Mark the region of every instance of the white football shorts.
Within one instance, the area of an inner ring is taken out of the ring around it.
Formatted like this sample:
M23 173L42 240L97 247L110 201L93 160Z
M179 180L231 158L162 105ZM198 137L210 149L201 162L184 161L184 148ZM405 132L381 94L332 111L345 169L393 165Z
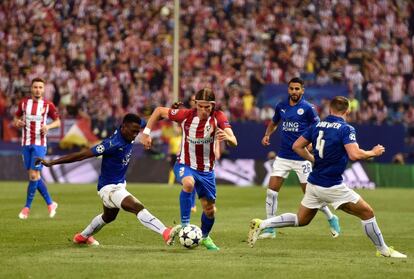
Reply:
M327 188L319 186L309 183L307 183L306 187L306 191L301 203L304 206L311 209L318 208L318 209L326 205L331 204L335 210L342 204L350 202L356 204L359 200L361 196L351 189L347 187L344 183Z
M125 183L114 184L110 184L105 186L98 191L98 194L102 200L105 207L110 208L117 208L122 209L121 204L124 198L131 195L126 189L126 183L124 182Z
M291 170L295 171L299 179L300 183L307 183L307 180L309 175L312 170L312 165L309 161L303 160L305 161L292 160L276 157L273 164L272 169L271 176L275 176L282 177L285 179L288 177Z

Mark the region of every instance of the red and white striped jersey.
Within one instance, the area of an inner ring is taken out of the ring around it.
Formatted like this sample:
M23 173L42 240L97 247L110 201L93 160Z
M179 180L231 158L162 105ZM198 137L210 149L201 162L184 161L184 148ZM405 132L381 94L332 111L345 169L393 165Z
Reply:
M214 143L217 126L221 129L231 128L226 116L222 111L215 111L205 120L200 120L195 109L169 109L168 118L173 121L180 123L182 130L182 134L181 151L176 162L187 165L196 170L205 172L213 170L215 161L214 148Z
M45 100L41 100L37 101L30 98L28 99L23 99L19 104L18 109L16 112L16 117L21 118L25 123L25 127L22 128L22 145L35 145L46 146L46 135L41 135L41 127L46 124L48 116L54 120L58 119L58 113L53 103L49 101Z

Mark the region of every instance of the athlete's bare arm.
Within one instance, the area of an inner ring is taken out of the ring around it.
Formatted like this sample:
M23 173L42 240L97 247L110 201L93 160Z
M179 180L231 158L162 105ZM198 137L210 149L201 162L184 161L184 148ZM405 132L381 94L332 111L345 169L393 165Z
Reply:
M47 161L41 158L37 158L35 162L36 165L41 163L42 164L47 167L49 167L53 165L69 163L84 160L88 158L95 157L95 156L90 149L86 150L69 154L57 159L49 161Z
M306 160L310 161L310 162L314 163L315 160L313 155L311 154L307 148L307 146L311 143L302 136L300 136L294 143L292 147L293 150L300 156Z
M364 160L368 159L372 157L377 157L381 155L385 152L385 150L384 146L378 144L368 151L360 148L359 147L358 143L354 142L356 143L351 143L344 145L348 155L349 159L354 161L359 160Z

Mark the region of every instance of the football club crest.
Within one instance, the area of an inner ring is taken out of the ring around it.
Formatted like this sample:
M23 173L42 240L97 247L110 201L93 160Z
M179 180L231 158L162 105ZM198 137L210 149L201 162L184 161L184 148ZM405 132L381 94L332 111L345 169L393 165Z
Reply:
M301 108L300 107L297 111L298 116L299 115L303 115L304 114L304 110Z
M171 111L171 115L176 115L178 113L178 109L172 109Z

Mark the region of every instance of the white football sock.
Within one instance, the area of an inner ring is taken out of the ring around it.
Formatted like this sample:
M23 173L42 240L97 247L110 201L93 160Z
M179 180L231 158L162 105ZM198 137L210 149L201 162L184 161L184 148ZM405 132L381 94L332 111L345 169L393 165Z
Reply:
M387 254L389 249L387 245L386 245L381 232L377 224L376 219L374 216L373 218L366 220L361 220L362 225L365 232L368 237L373 243L380 252Z
M275 191L270 189L267 189L266 202L266 209L267 219L274 217L276 213L278 204L278 192Z
M166 227L161 221L151 214L148 210L144 209L137 214L137 216L138 220L146 227L157 233L158 233L162 235Z
M263 220L260 226L261 229L270 228L274 228L291 227L298 226L298 219L296 214L290 213L286 213L278 216Z
M94 218L91 222L81 233L82 236L84 237L88 237L97 233L102 227L106 225L106 224L102 218L102 214L95 216Z
M326 206L321 207L319 210L324 213L328 221L329 220L333 217L333 215L329 208L327 207L329 206L324 205Z

